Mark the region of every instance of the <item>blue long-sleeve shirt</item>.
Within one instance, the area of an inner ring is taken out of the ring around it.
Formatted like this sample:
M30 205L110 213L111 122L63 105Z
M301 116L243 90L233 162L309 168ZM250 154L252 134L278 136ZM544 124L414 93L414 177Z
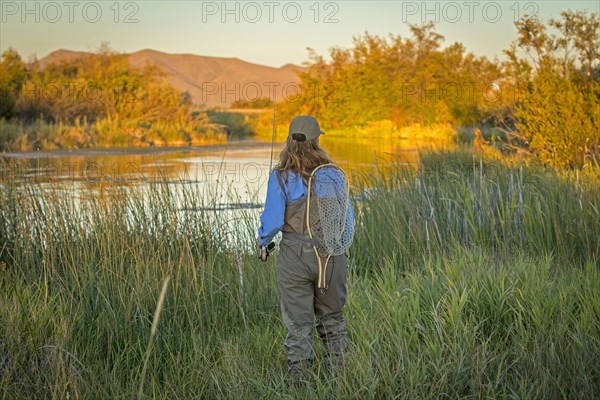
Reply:
M286 205L306 197L307 193L307 187L302 178L299 174L291 170L287 172L287 179L282 179L283 185L283 190L277 176L281 171L275 170L270 173L267 189L267 194L264 209L260 219L261 224L258 230L258 240L261 245L267 245L272 242L275 235L283 228L284 224L285 209ZM348 222L354 224L353 206L349 198L348 211Z
M284 227L285 205L306 197L307 188L300 175L293 171L287 171L287 180L282 180L284 183L283 191L280 185L277 176L281 171L275 170L270 173L267 189L267 194L264 209L260 219L261 225L258 230L258 240L261 245L268 245L273 239L276 234Z

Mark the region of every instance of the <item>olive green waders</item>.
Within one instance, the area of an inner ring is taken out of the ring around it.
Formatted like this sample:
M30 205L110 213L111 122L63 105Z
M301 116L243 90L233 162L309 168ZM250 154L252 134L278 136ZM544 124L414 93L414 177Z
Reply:
M330 257L324 271L319 272L318 264L311 240L306 234L305 225L306 199L302 199L286 206L279 257L277 263L277 278L281 301L282 317L288 332L285 341L285 346L288 352L288 363L294 380L298 379L299 370L312 362L312 336L315 314L317 321L317 331L325 346L326 352L326 365L328 369L339 367L342 363L342 354L347 344L347 335L343 311L346 295L346 260L344 254ZM326 280L328 288L324 294L317 287L320 278Z

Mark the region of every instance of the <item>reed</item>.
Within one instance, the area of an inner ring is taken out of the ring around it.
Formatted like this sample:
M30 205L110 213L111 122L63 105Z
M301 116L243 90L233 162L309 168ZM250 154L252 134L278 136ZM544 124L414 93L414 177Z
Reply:
M387 256L397 259L400 265L405 265L425 254L444 257L456 244L469 248L482 248L501 256L519 251L529 255L541 257L550 254L558 261L567 265L580 265L600 259L600 210L598 200L600 196L600 174L598 170L578 173L558 172L554 170L513 160L492 158L484 159L463 148L422 154L420 165L397 165L357 179L356 203L360 204L361 222L354 249L370 249L366 253L356 255L358 264L367 265L366 270L376 269Z

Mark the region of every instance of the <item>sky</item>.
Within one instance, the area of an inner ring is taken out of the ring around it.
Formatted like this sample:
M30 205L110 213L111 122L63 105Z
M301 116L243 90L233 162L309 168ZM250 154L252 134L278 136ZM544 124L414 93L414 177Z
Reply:
M435 22L437 32L445 36L445 45L460 41L472 53L502 59L502 53L516 37L514 21L525 14L535 15L543 21L559 17L561 11L568 9L600 12L600 0L570 1L566 0L520 1L316 1L199 1L195 0L97 1L14 1L0 0L0 52L13 47L27 60L32 54L40 58L59 48L82 51L95 51L104 42L108 42L111 48L120 52L132 52L144 49L152 49L168 53L184 53L220 57L235 57L251 62L278 67L288 63L301 64L309 59L307 48L312 48L320 55L326 56L332 46L351 47L353 37L368 33L383 36L394 35L409 36L409 24L419 24L430 21Z

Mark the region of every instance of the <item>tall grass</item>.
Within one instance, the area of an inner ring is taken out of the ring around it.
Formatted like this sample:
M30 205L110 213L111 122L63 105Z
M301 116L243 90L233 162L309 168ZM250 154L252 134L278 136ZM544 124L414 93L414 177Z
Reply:
M349 296L346 311L351 345L344 374L332 380L320 371L321 347L317 342L313 384L298 388L288 386L273 257L264 265L249 248L256 222L250 211L234 222L205 212L207 197L191 182L177 195L167 179L144 189L118 186L102 197L73 196L59 189L3 181L0 197L0 395L8 399L55 398L295 398L595 398L600 392L600 274L598 262L600 190L592 177L575 179L547 171L474 162L471 154L426 154L418 170L398 166L355 189L358 225L349 268ZM239 258L244 276L240 281Z
M390 257L403 266L423 254L443 256L457 243L467 247L476 247L488 250L500 256L519 251L529 255L543 257L549 254L565 265L579 265L600 260L600 175L598 171L563 173L533 165L499 159L485 160L468 150L459 148L448 152L441 151L423 154L420 165L398 165L358 179L357 201L363 214L362 225L355 242L355 249L370 249L364 253L355 250L357 262L369 270L382 264L383 258Z

